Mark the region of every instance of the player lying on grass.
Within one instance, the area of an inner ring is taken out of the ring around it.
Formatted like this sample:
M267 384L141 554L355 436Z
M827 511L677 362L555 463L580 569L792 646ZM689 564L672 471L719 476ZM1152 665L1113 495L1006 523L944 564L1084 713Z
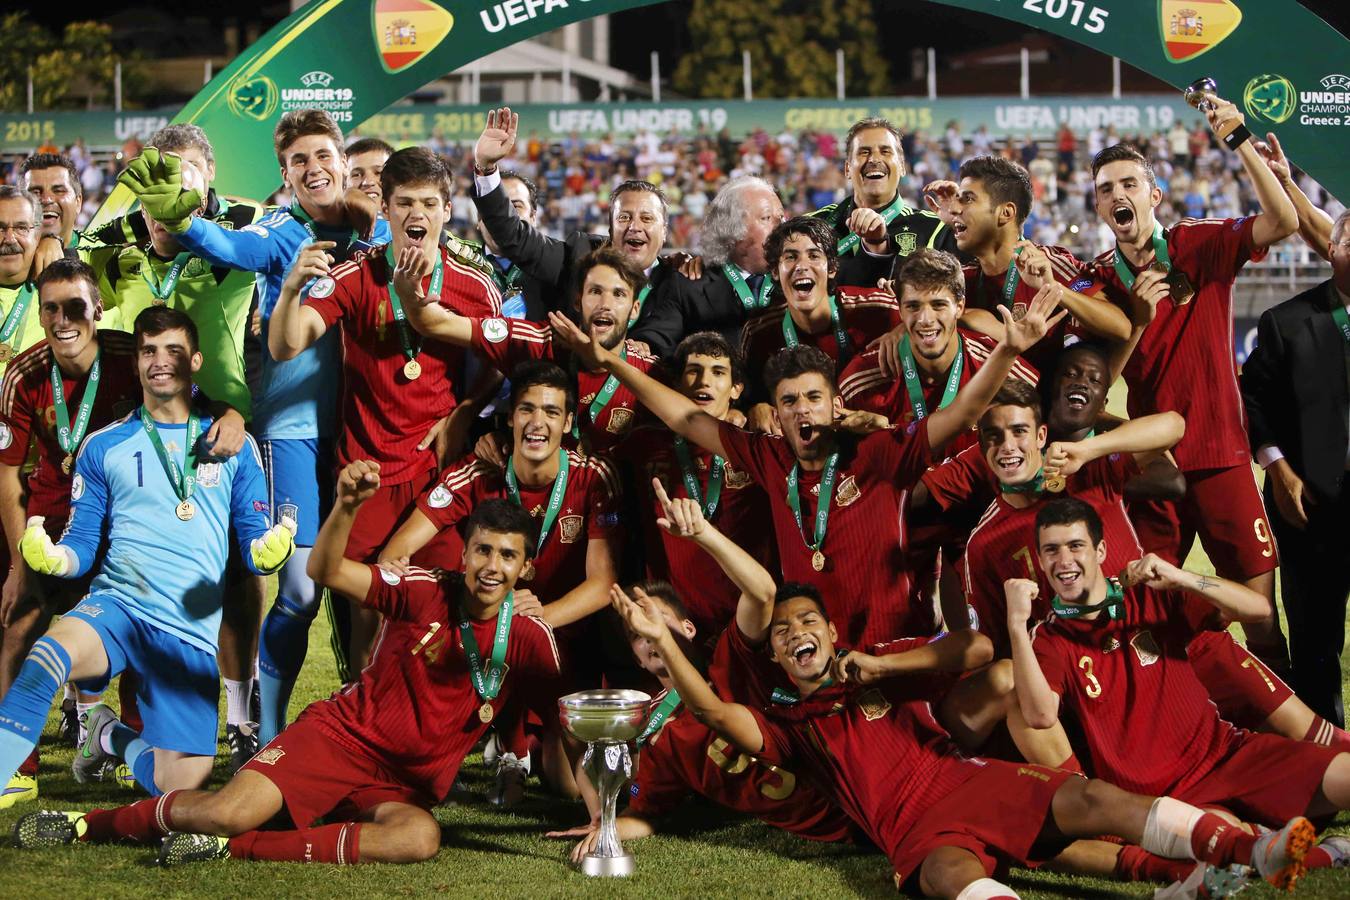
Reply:
M340 473L337 503L317 537L308 572L319 583L361 599L386 617L375 656L358 681L313 704L218 791L178 791L118 809L77 812L40 811L21 818L14 827L19 847L40 847L84 841L161 841L161 865L220 858L339 863L420 861L434 857L440 846L440 828L429 810L448 793L461 762L509 696L537 688L549 697L561 668L549 627L534 617L514 614L512 592L521 569L533 555L534 527L528 513L504 500L485 500L468 520L463 576L408 567L402 574L342 557L359 507L379 490L378 465L357 460ZM289 830L259 830L283 812L291 820ZM340 808L339 820L316 825Z

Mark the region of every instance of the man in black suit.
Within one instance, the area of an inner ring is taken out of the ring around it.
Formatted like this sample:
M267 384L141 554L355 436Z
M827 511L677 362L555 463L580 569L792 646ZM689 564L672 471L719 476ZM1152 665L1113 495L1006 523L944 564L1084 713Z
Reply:
M508 317L517 314L510 311L512 298L519 297L524 306L524 319L535 322L547 322L547 312L555 309L564 310L571 300L570 296L553 290L538 278L527 272L513 259L505 255L481 217L476 227L483 240L484 257L491 265L493 277L502 295L504 312ZM498 199L504 199L519 220L532 228L538 228L538 190L533 181L516 172L504 171L499 175Z
M1270 519L1281 557L1282 597L1288 622L1293 670L1292 686L1313 711L1344 728L1339 658L1344 644L1344 626L1350 583L1350 478L1350 312L1350 215L1348 211L1335 220L1327 250L1333 267L1333 278L1264 312L1258 325L1258 344L1244 366L1241 381L1252 447L1266 474L1266 497L1279 513Z
M481 229L491 236L499 251L540 283L546 309L568 312L573 306L576 268L580 261L605 240L577 229L560 241L544 234L518 215L504 189L496 164L511 154L517 138L519 117L506 107L488 112L485 127L475 145L474 201L479 215ZM646 181L625 181L610 194L610 226L609 243L629 256L632 262L647 275L648 285L639 295L632 322L636 322L652 293L674 273L672 265L662 265L658 256L665 243L668 218L666 199L656 186Z
M774 281L764 256L764 240L784 218L782 203L771 184L756 176L740 176L726 183L708 206L699 235L703 267L699 278L669 277L653 296L645 314L631 336L647 344L657 356L668 357L683 338L692 333L709 330L721 333L732 346L739 346L741 327L751 315L769 306Z

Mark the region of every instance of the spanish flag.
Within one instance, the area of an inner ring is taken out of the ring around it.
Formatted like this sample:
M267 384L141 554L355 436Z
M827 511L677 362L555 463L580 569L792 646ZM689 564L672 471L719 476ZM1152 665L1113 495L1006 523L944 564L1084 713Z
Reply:
M1232 0L1159 0L1159 8L1161 36L1166 55L1171 62L1178 63L1192 59L1217 45L1231 34L1241 22L1242 12Z
M391 73L400 71L415 63L431 51L450 33L455 19L447 10L428 0L374 0L372 22L375 42L384 68Z

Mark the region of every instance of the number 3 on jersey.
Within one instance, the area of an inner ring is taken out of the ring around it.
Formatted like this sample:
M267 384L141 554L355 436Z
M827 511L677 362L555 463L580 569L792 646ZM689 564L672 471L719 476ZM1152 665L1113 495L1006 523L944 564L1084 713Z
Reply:
M1083 655L1078 662L1078 667L1084 672L1086 680L1085 691L1089 698L1096 698L1101 695L1102 689L1099 681L1093 672L1093 661L1089 656Z

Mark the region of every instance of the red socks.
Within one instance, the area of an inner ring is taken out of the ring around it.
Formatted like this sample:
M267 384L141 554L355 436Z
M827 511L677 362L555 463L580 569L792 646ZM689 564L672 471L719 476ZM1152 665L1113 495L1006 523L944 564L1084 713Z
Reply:
M1336 726L1315 713L1309 730L1301 740L1350 752L1350 733Z
M1211 813L1204 813L1194 827L1190 837L1192 852L1196 860L1219 866L1224 866L1234 863L1250 865L1252 851L1257 836L1247 832L1242 826L1233 824L1221 817Z
M87 829L81 840L93 842L107 842L125 839L146 843L159 839L173 829L170 813L170 808L178 791L173 791L156 798L148 798L122 807L109 810L95 809L84 815Z
M39 753L36 747L20 765L16 774L33 777L37 777L39 770Z
M329 825L291 831L253 831L231 838L229 842L229 851L232 858L253 860L355 864L359 857L359 823L338 823Z
M1195 862L1188 860L1177 860L1167 859L1148 852L1137 846L1127 845L1122 848L1117 858L1115 875L1122 880L1134 882L1157 882L1169 884L1175 881L1184 881L1195 867Z

